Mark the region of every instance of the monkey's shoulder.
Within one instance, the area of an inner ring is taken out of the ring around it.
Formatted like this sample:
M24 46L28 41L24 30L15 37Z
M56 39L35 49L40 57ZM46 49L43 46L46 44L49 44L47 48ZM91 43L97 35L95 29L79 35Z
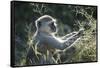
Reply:
M49 34L43 33L41 32L39 32L34 35L35 40L42 42L46 40L48 37L53 37Z

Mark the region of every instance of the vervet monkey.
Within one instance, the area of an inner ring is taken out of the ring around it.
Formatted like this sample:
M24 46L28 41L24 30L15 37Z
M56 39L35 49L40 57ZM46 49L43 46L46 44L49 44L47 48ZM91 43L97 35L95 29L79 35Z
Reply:
M45 47L50 47L54 49L58 49L62 50L66 48L67 47L68 47L72 44L80 37L83 32L83 29L79 30L78 32L74 32L65 36L61 38L57 38L53 33L55 33L57 31L57 27L56 20L52 17L48 15L43 15L45 16L41 16L41 17L37 19L35 23L36 23L37 30L34 36L35 39L39 41L40 44L45 45L43 44L48 45Z
M52 52L55 52L56 49L60 50L64 50L66 48L70 46L80 37L83 32L83 29L81 29L77 32L73 32L60 38L56 37L55 34L57 31L57 26L56 19L55 19L52 17L48 15L43 15L45 16L42 16L35 21L36 27L37 29L35 34L34 35L33 39L37 41L38 41L38 46L37 44L38 50L38 51L44 54L46 54L47 51L49 51L51 55Z

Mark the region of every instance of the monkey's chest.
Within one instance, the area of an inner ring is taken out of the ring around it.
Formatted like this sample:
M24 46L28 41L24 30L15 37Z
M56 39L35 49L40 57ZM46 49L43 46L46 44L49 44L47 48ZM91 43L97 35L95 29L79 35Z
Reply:
M52 53L56 52L55 51L55 49L51 47L49 46L51 45L49 45L45 43L46 44L42 44L38 47L38 51L42 53L46 53L47 51L47 50Z

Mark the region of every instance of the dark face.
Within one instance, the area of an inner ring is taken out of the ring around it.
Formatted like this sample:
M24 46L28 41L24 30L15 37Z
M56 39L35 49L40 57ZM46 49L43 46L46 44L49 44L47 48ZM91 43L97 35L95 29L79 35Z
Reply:
M49 25L51 29L52 32L56 32L56 24L55 26L54 22L51 22Z

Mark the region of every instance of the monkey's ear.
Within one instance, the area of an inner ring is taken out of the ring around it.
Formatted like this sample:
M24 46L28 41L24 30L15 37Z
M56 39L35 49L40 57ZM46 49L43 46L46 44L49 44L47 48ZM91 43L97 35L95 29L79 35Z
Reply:
M37 25L39 29L40 28L42 23L39 21L37 21Z

